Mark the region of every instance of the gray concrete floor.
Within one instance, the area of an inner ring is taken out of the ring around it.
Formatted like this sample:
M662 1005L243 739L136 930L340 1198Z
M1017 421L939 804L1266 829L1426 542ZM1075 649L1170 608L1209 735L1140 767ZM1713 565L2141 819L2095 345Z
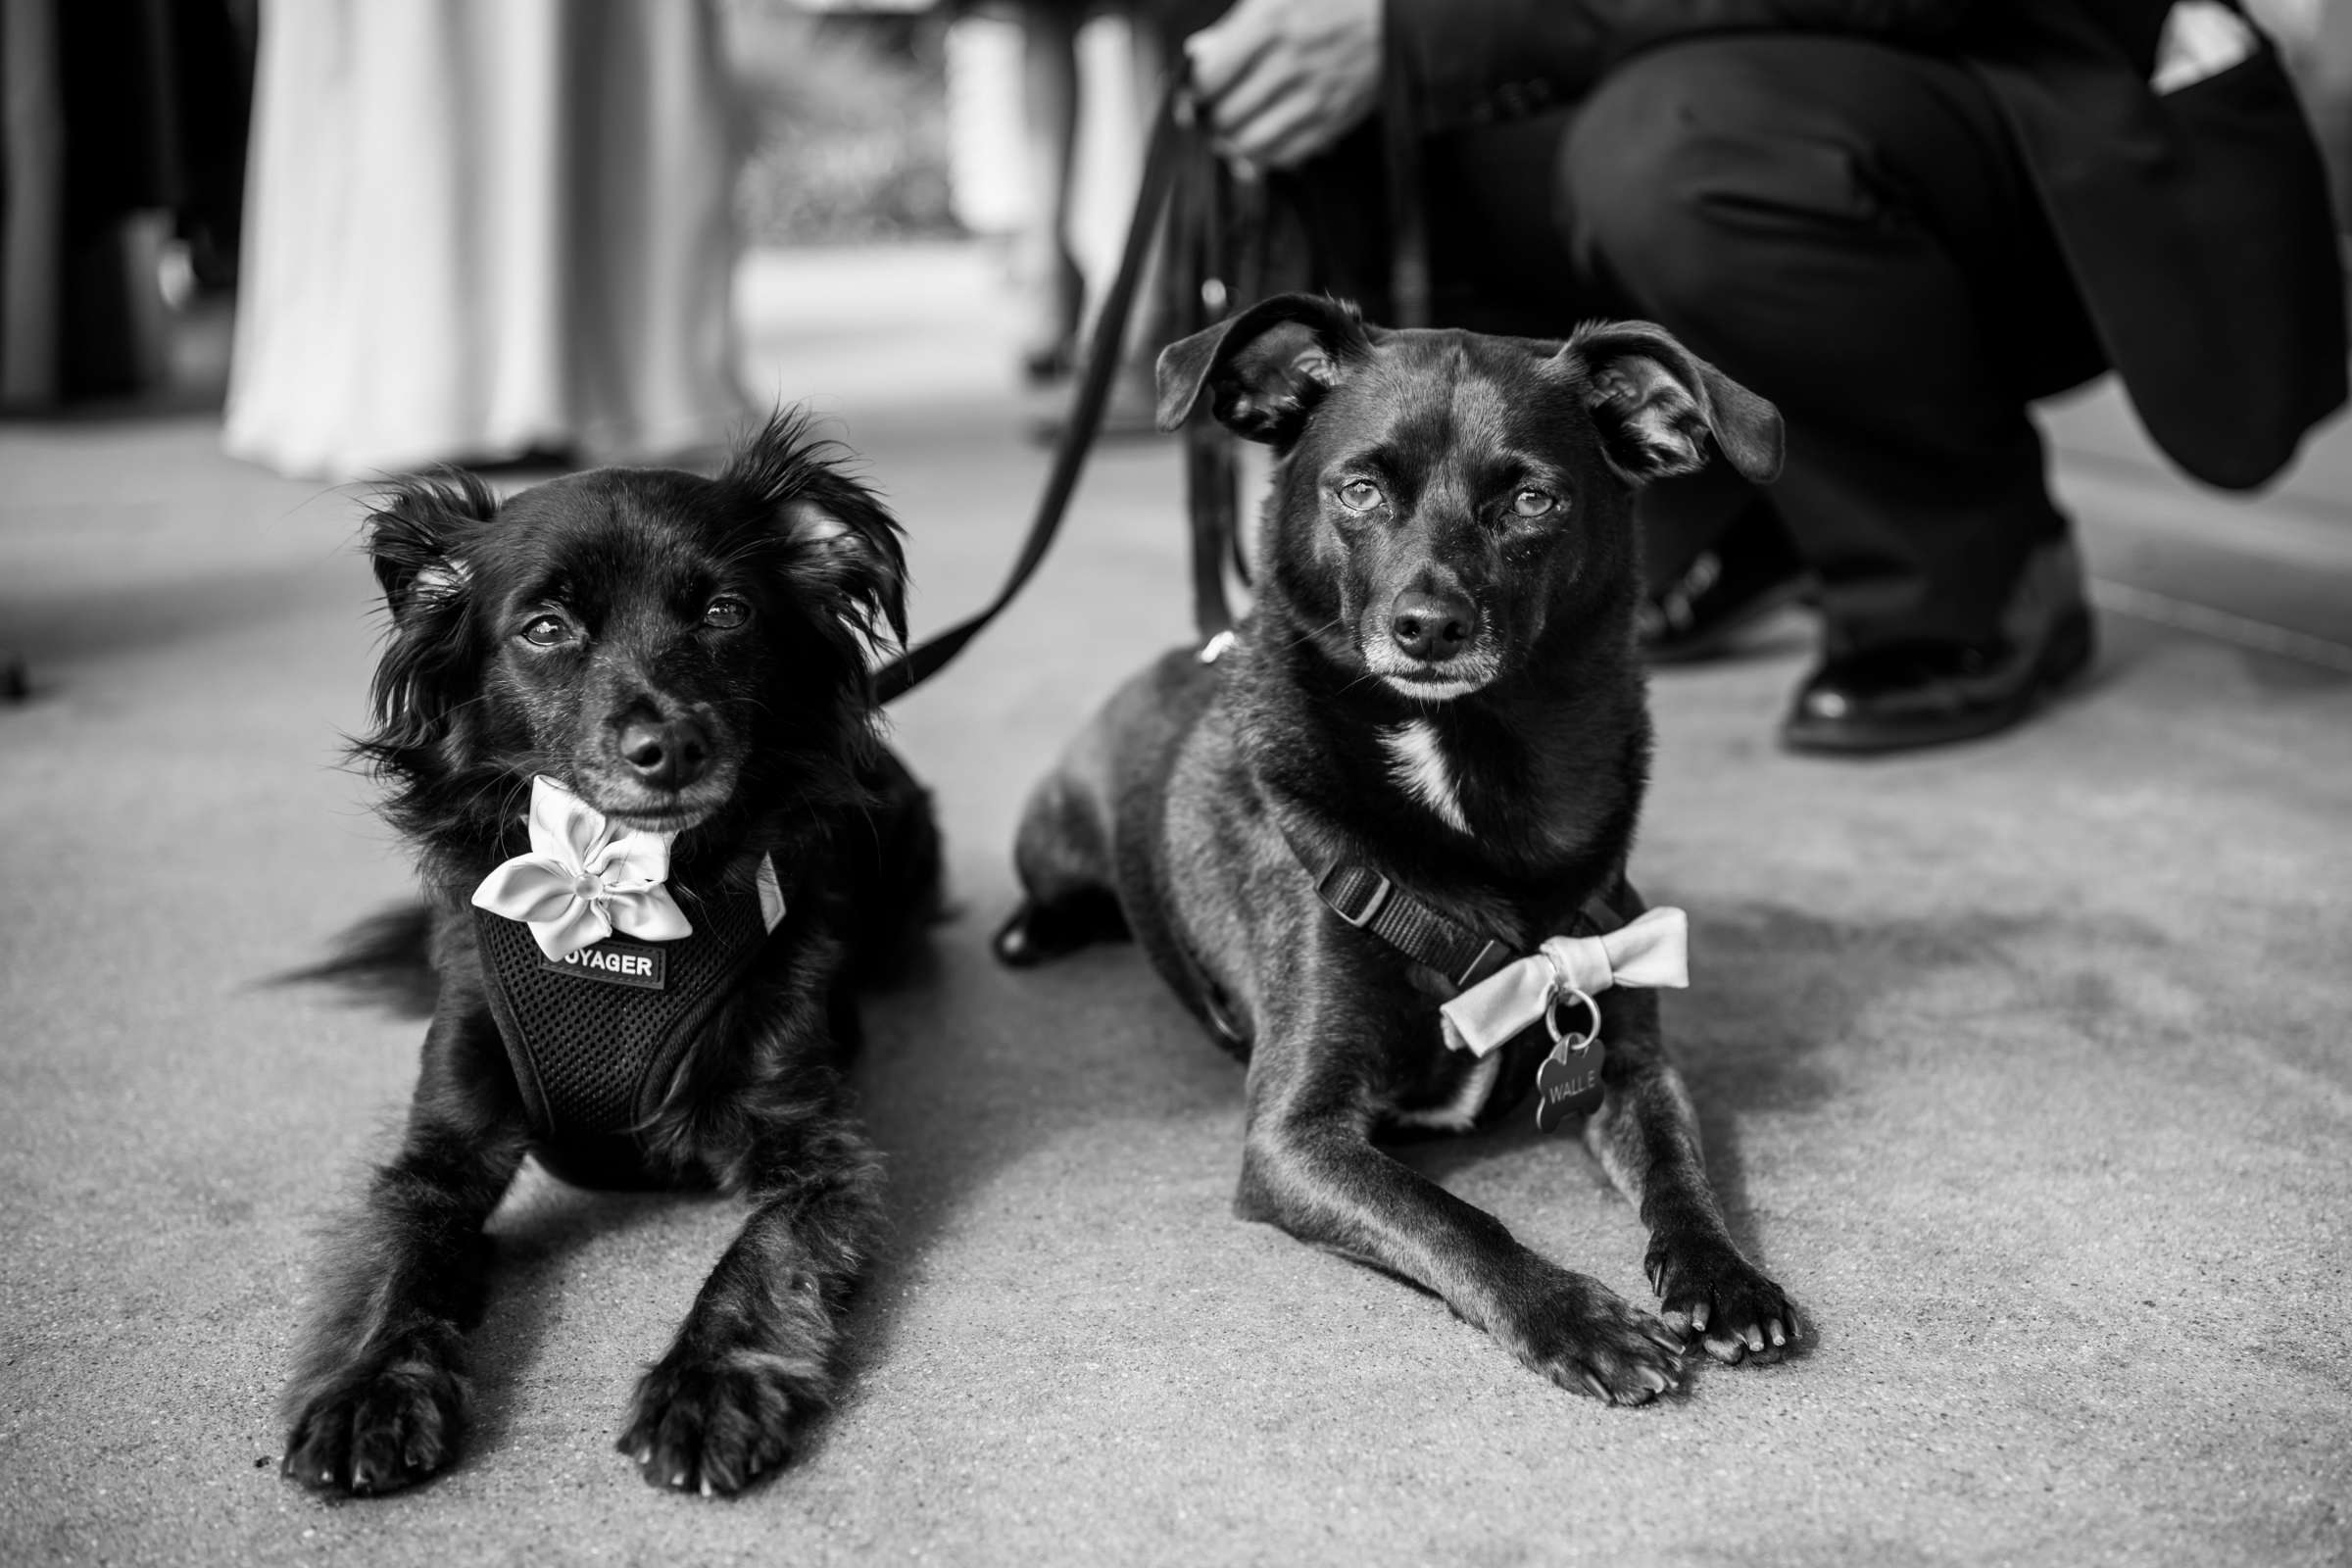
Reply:
M1781 757L1769 729L1807 654L1801 620L1774 627L1750 658L1655 680L1662 748L1637 874L1694 918L1696 984L1668 1007L1736 1227L1809 1312L1810 1353L1771 1370L1707 1368L1663 1407L1608 1411L1541 1384L1429 1298L1230 1217L1241 1080L1123 950L1013 976L982 945L1012 894L1004 856L1016 803L1049 753L1125 668L1184 634L1174 457L1163 444L1105 449L1025 611L897 712L897 740L943 799L959 909L922 981L876 1003L858 1084L891 1168L895 1241L859 1314L851 1392L808 1452L776 1482L732 1504L653 1494L610 1448L623 1399L739 1219L726 1202L598 1197L528 1179L504 1211L474 1436L455 1472L410 1495L328 1506L278 1481L273 1400L313 1249L406 1101L417 1027L255 983L405 887L407 873L335 748L360 721L374 626L351 497L227 463L203 415L0 427L0 636L31 656L35 698L0 715L0 1562L495 1562L2340 1563L2352 1556L2352 1336L2345 1327L2352 1133L2352 535L2338 436L2267 501L2227 504L2164 477L2105 398L2060 412L2060 475L2112 606L2098 679L2039 723L1987 745L1860 765ZM980 254L955 249L761 259L746 281L761 382L833 413L909 526L924 627L983 599L1023 524L1039 477ZM1410 1156L1551 1255L1640 1295L1641 1228L1576 1148L1514 1134L1419 1146Z

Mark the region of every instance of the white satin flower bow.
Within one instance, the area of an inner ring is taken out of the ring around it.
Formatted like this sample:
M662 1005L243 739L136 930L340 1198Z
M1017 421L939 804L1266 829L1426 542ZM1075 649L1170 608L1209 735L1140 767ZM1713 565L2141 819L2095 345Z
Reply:
M1682 908L1669 906L1651 909L1620 929L1594 937L1549 937L1533 956L1516 960L1441 1006L1447 1046L1484 1057L1544 1016L1556 998L1579 991L1589 998L1612 987L1682 988L1688 985L1688 916Z
M543 954L559 960L608 938L614 930L648 941L668 941L692 935L692 926L665 888L671 834L633 830L614 834L606 818L555 780L541 775L534 780L528 822L532 853L511 858L493 869L471 896L473 906L527 924Z

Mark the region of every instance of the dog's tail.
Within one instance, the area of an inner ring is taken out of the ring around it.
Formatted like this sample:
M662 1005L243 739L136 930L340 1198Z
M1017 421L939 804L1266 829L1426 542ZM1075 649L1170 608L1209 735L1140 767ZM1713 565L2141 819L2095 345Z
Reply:
M272 975L269 984L327 983L341 988L356 1001L382 1006L404 1016L429 1016L434 1009L439 983L431 962L432 910L420 902L388 906L349 927L333 940L328 956L317 963Z

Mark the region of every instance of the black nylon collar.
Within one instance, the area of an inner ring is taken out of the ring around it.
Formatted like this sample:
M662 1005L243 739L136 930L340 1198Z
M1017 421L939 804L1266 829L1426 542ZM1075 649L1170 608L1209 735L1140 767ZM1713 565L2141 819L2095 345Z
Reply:
M1370 864L1309 848L1277 813L1276 821L1294 857L1308 876L1322 902L1348 924L1366 930L1416 962L1442 974L1458 995L1526 954L1501 938L1455 919L1433 907ZM1570 935L1589 935L1614 930L1626 923L1606 897L1596 893L1583 905Z
M1459 993L1522 956L1516 947L1438 911L1372 866L1334 855L1318 865L1293 839L1292 850L1309 875L1319 898L1342 919L1376 936L1409 957L1441 974Z

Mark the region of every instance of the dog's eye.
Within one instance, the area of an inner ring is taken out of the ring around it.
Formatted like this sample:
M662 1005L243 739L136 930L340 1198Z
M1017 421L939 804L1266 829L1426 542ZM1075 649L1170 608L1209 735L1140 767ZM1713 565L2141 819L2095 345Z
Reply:
M1342 485L1337 493L1343 506L1353 512L1366 512L1379 505L1384 497L1378 486L1366 480L1356 479Z
M569 624L563 617L552 614L541 614L531 619L523 626L521 636L535 646L546 647L557 646L570 639L571 631Z
M704 624L718 629L732 629L740 627L748 621L751 615L750 606L742 600L730 597L721 597L713 600L706 610Z
M1517 492L1513 499L1512 510L1517 516L1524 518L1533 518L1542 516L1552 511L1556 504L1553 497L1539 489L1528 487Z

